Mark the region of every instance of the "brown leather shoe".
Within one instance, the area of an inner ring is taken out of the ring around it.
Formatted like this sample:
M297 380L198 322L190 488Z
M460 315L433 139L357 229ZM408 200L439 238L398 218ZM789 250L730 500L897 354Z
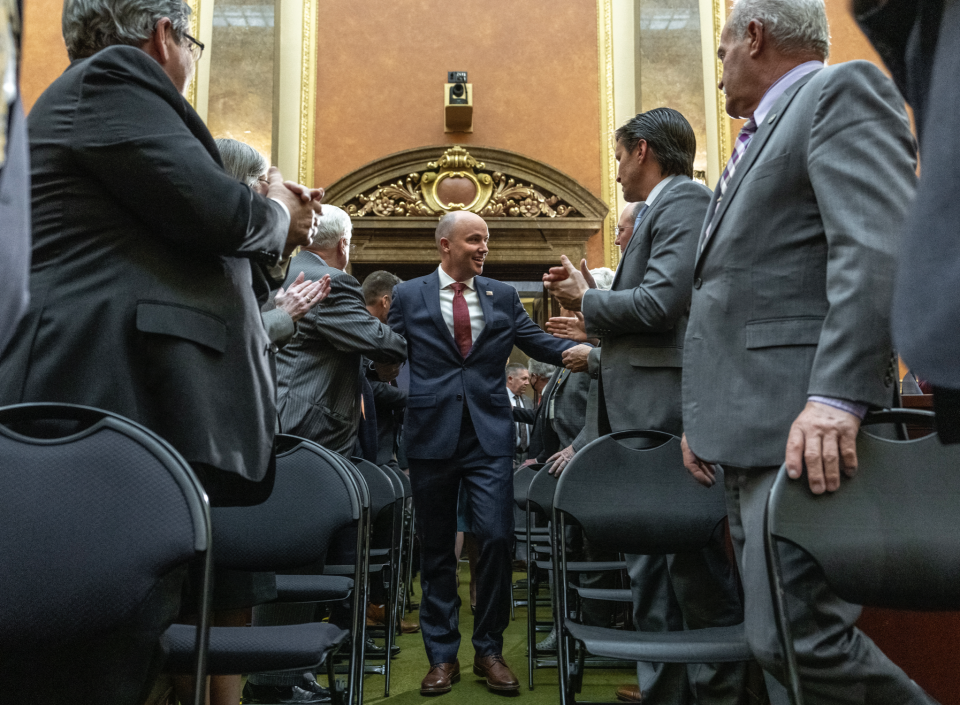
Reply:
M452 663L445 663L433 665L425 677L422 681L420 691L422 695L434 695L447 693L451 691L452 685L460 680L460 668L459 659Z
M366 626L384 626L385 621L384 606L368 603L366 611ZM420 631L420 627L418 623L408 621L402 618L399 623L401 633L406 634L416 633Z
M619 701L626 702L643 702L643 697L642 692L638 684L628 684L626 685L621 685L616 692L616 696Z
M519 691L519 682L516 676L506 664L501 653L482 657L476 655L473 670L475 675L485 678L489 689L497 691Z

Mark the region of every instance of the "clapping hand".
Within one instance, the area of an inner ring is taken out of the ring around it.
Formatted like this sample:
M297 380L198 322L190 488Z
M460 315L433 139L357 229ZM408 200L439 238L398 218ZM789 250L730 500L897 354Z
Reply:
M583 314L576 311L574 317L552 317L546 323L546 328L547 332L558 338L567 339L580 343L584 343L588 341Z
M277 308L286 311L294 322L300 320L311 308L325 299L330 290L330 276L326 275L316 282L305 280L305 276L302 271L288 289L280 288L274 299L275 304Z
M564 351L562 357L564 366L572 372L584 372L588 371L588 360L590 352L593 348L590 345L580 344Z
M268 170L268 185L267 197L282 203L287 209L290 215L290 223L283 253L284 259L297 247L305 247L311 245L316 229L316 218L323 212L319 201L323 196L323 189L309 189L293 182L284 182L280 172L275 166Z

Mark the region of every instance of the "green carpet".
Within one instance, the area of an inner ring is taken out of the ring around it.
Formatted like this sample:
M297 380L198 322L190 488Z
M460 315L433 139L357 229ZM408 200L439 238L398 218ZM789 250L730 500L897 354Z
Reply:
M390 698L383 698L384 677L376 674L365 676L365 703L431 703L491 703L498 699L511 698L488 691L484 681L475 677L472 672L474 652L470 637L473 627L473 617L469 608L469 571L464 564L461 568L461 581L460 594L462 602L460 617L461 646L459 655L462 677L449 694L427 698L419 694L420 682L429 669L421 634L403 635L396 640L402 651L392 663ZM515 620L511 621L504 635L504 658L519 679L522 686L518 697L529 705L559 702L556 668L537 668L534 677L535 690L529 691L526 649L526 608L517 608ZM617 684L635 682L636 671L626 670L587 669L583 690L578 699L598 701L612 701ZM546 608L542 607L537 611L541 619L545 619ZM414 612L407 616L412 622L417 620L418 614ZM419 601L420 593L418 583L415 601ZM526 575L514 574L514 581ZM540 633L537 638L543 638L547 633Z

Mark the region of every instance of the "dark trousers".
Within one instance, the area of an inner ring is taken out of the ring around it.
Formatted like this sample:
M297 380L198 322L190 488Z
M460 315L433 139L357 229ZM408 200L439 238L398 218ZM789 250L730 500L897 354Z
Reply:
M421 543L421 584L420 621L426 652L431 665L455 662L460 644L458 621L459 598L457 594L455 545L457 529L457 503L459 489L462 481L473 513L473 532L479 547L477 586L477 607L472 641L478 656L502 653L503 632L508 625L511 571L510 551L514 528L512 472L513 460L512 456L494 457L485 455L469 417L464 415L457 447L452 458L443 460L409 459L418 535Z

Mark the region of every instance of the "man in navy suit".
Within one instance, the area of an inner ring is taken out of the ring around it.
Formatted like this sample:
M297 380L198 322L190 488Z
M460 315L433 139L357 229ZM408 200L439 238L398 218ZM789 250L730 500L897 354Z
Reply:
M505 366L515 345L533 358L560 366L563 352L576 344L544 334L527 315L514 287L480 276L488 250L489 232L483 218L468 212L453 212L442 217L435 232L441 263L436 272L395 286L388 324L408 341L410 385L404 431L422 553L420 622L431 667L420 688L423 695L449 692L461 673L457 656L459 642L455 547L458 489L463 482L473 511L473 530L479 544L478 598L473 638L475 650L474 673L485 678L490 690L517 691L520 683L502 658L502 634L509 621L510 546L514 529L512 471L516 442L511 403L506 392Z

